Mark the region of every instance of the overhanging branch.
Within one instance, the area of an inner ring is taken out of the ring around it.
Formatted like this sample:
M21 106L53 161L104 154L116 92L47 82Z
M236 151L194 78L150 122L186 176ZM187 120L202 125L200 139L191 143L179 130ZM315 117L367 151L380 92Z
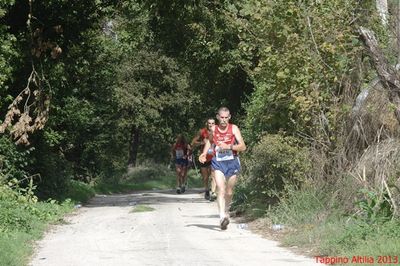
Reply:
M359 32L362 40L368 50L379 78L384 86L388 91L390 100L394 104L395 108L395 115L400 124L400 78L395 68L390 65L387 59L384 55L382 51L379 47L378 42L373 31L360 26Z

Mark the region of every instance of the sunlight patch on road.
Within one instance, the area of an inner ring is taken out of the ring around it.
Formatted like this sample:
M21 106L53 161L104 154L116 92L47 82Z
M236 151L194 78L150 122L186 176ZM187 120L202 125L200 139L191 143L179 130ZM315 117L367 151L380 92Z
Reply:
M138 212L147 212L154 211L155 209L149 206L143 205L137 205L129 212L133 213Z

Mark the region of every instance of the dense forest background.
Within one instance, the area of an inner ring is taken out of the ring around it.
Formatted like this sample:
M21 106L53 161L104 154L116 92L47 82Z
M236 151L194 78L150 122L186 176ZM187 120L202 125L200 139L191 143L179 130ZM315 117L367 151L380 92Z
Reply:
M249 148L243 156L244 177L238 188L235 203L240 210L251 206L264 212L268 205L278 201L291 206L305 198L296 198L297 191L309 191L310 202L315 201L320 217L304 211L304 216L322 219L339 206L342 213L370 223L397 219L400 202L399 160L400 80L398 72L400 59L400 9L398 1L384 0L234 0L95 0L75 1L59 0L37 1L0 0L0 134L0 184L6 185L18 183L18 187L37 185L35 192L42 199L62 195L71 180L89 182L118 182L130 167L149 162L167 164L169 160L169 147L179 132L191 139L208 117L213 117L218 107L224 105L230 108L234 123L239 125Z

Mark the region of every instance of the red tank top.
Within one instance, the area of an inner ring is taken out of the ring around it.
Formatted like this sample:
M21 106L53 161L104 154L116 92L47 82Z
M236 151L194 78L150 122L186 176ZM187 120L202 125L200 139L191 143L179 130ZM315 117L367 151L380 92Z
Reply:
M200 133L201 137L202 140L208 138L209 138L209 133L207 129L208 128L202 128Z
M213 136L213 142L216 146L220 141L229 145L233 145L235 142L235 137L233 133L233 124L228 124L226 132L221 132L218 126L215 126L215 130ZM233 155L237 155L237 151L233 151ZM215 148L214 150L214 155L215 153Z

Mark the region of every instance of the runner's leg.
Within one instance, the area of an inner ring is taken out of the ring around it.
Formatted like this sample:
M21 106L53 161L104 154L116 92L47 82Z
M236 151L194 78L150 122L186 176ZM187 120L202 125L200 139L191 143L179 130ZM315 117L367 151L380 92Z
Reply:
M181 191L180 186L181 188L181 174L182 170L180 165L179 164L175 164L176 174L176 192L179 194Z
M209 182L211 178L211 166L210 164L207 168L207 182L208 180L207 185L208 190L210 190L210 184L208 183L212 183L212 179L211 182Z
M200 170L202 178L204 189L204 197L207 201L208 200L210 199L209 184L208 186L209 176L209 170L208 172L209 167L207 166L202 165L200 168Z
M209 167L201 167L200 170L202 176L204 188L205 188L205 191L208 191L209 189L208 183L209 177Z
M183 186L184 185L185 171L185 167L181 165L180 168L181 169L180 174L180 186Z
M219 214L221 219L225 217L225 188L226 190L225 178L224 174L220 171L215 169L214 174L218 192L217 199Z
M183 165L182 168L181 179L182 193L184 193L186 191L187 177L188 166L187 165Z
M237 181L237 177L235 174L228 179L226 187L225 200L225 212L228 217L229 217L229 213L230 205L232 200L234 189L234 187Z
M209 168L211 179L211 196L213 199L216 195L216 185L217 187L214 175L214 172L211 167Z
M176 184L178 188L180 185L180 180L181 172L180 174L181 169L179 165L177 164L175 164L176 176Z

